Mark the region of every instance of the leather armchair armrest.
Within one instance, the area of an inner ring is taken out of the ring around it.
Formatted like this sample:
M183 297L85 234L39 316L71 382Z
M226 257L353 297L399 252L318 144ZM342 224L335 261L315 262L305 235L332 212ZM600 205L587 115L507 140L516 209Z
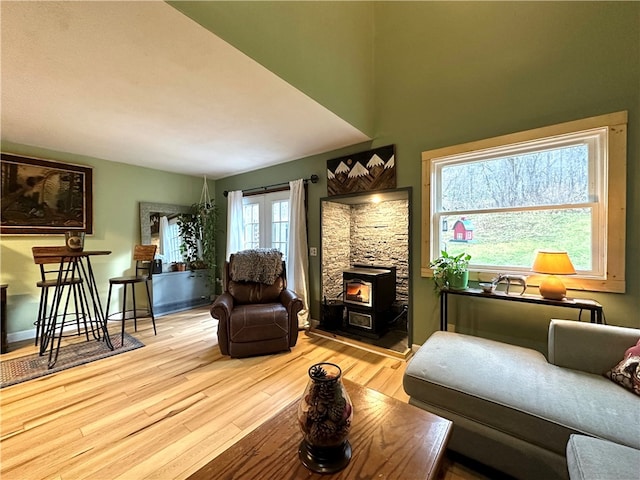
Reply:
M302 300L294 291L285 288L280 295L280 300L287 310L290 321L289 324L289 344L291 347L296 344L298 336L298 314L304 307Z
M292 306L293 302L299 301L298 302L302 303L300 298L294 291L287 289L283 289L280 294L279 300L288 310Z
M210 310L211 316L219 320L218 329L219 348L220 348L222 354L227 355L229 354L228 350L229 346L228 333L228 326L230 318L234 305L233 297L228 293L224 293L216 298Z
M234 300L232 296L228 293L223 293L215 299L210 311L211 315L219 320L227 319L229 318L234 307Z

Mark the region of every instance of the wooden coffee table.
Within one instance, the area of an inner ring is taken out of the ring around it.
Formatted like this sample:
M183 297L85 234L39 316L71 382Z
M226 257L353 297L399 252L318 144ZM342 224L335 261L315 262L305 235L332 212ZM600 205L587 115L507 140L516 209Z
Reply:
M234 479L254 480L335 479L364 479L407 480L436 478L452 427L452 422L425 411L349 381L344 380L345 387L352 401L354 409L353 425L349 437L353 453L349 465L340 472L330 475L314 473L303 466L298 457L298 449L302 436L297 420L298 399L280 412L189 477L189 480Z

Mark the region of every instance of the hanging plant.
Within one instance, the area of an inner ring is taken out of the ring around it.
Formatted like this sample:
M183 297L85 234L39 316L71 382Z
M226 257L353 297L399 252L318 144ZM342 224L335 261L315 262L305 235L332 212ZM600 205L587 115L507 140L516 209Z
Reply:
M216 255L216 240L218 215L217 208L212 199L206 202L196 204L192 207L197 210L200 223L201 233L201 253L202 259L209 270L210 278L215 285Z
M199 259L198 246L201 240L201 224L199 216L192 212L178 215L177 225L182 242L180 246L180 251L184 260L191 268L191 264Z
M177 222L182 241L180 249L184 259L191 270L207 268L211 285L215 285L216 271L216 239L218 212L214 200L209 198L209 195L205 176L203 190L200 202L191 205L189 212L179 216Z

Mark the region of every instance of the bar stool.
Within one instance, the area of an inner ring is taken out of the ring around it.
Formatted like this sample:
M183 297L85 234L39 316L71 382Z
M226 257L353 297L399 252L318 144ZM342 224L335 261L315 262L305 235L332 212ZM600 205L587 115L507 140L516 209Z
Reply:
M155 336L157 334L155 320L152 305L152 301L149 286L149 280L151 280L152 270L152 263L157 249L157 245L136 245L134 248L133 259L136 263L135 272L135 276L126 276L109 278L109 289L106 309L105 319L122 321L121 342L122 347L124 339L125 324L126 320L133 318L135 331L137 332L137 318L151 317ZM113 285L124 285L122 308L120 312L109 315L109 310ZM135 292L135 284L144 283L146 288L148 306L147 310L138 309ZM132 305L130 309L127 309L127 287L131 286L132 300Z
M65 326L68 314L75 314L77 329L77 335L81 335L81 319L83 323L86 336L88 341L89 339L86 317L87 317L81 289L82 279L76 276L71 262L64 262L64 254L67 253L66 247L50 246L43 247L32 247L32 252L35 264L39 265L40 269L41 279L36 285L40 290L40 296L38 316L34 324L36 328L35 345L38 345L39 340L43 342L41 346L41 355L46 351L48 341L59 331L61 337ZM58 286L57 296L52 299L50 306L49 290L53 288L55 293ZM69 303L73 296L74 312L69 312ZM62 313L58 313L65 292L64 309ZM46 338L44 332L48 332Z

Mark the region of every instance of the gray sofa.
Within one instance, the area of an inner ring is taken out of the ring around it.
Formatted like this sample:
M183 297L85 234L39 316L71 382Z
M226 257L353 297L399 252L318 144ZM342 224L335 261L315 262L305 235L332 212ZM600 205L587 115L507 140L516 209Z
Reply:
M599 449L581 438L585 435L621 448L621 458L627 463L624 472L636 480L640 475L635 468L640 462L640 397L604 377L604 373L622 360L625 350L636 343L640 337L640 330L562 320L552 320L549 327L548 342L548 358L534 350L477 337L449 332L435 332L416 353L407 366L403 381L410 403L453 421L454 426L449 445L450 449L518 478L531 479L575 478L605 478L589 470L594 462L580 462L581 454L589 449ZM604 456L597 468L606 468L606 462L616 462L618 457ZM625 479L618 470L613 469L617 479Z

